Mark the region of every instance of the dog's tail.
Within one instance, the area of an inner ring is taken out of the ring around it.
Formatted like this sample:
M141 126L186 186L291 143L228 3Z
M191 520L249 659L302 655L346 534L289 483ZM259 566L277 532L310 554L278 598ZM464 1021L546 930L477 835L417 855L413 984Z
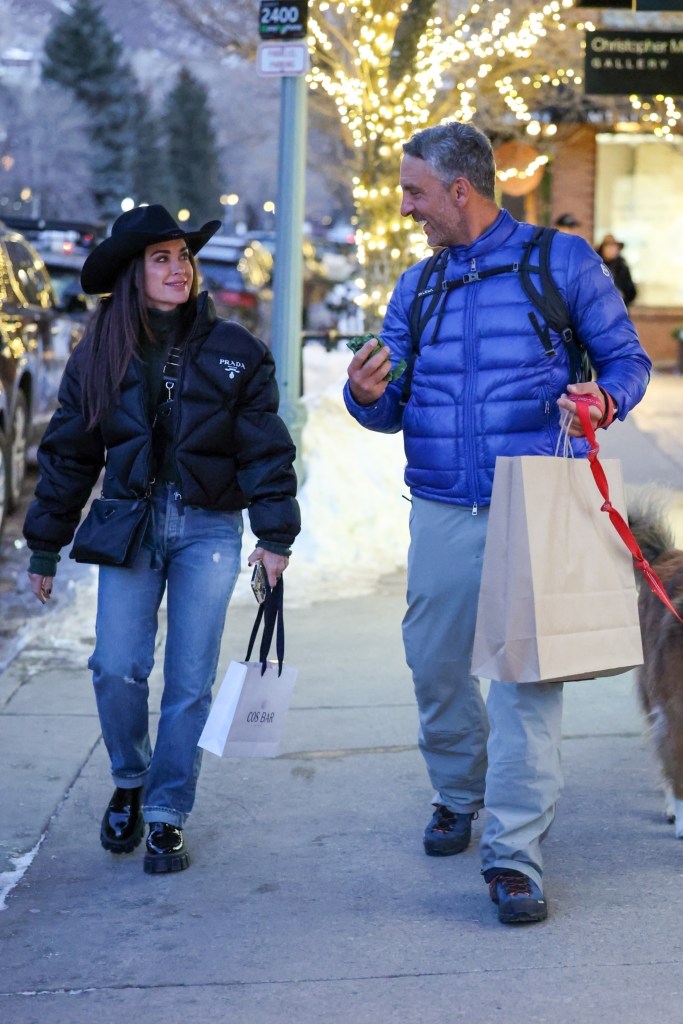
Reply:
M666 509L669 502L666 492L658 491L651 487L629 488L627 497L629 525L647 561L651 564L660 556L674 549L676 545L674 534L668 520Z

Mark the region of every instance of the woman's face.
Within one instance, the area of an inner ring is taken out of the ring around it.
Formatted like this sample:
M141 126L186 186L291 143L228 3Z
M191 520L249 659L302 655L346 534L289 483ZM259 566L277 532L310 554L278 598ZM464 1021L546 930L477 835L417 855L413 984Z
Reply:
M615 260L620 253L620 246L616 243L608 242L603 244L602 249L602 256L604 260Z
M183 238L151 244L144 251L144 297L146 306L168 312L189 299L193 279L193 270L187 245Z

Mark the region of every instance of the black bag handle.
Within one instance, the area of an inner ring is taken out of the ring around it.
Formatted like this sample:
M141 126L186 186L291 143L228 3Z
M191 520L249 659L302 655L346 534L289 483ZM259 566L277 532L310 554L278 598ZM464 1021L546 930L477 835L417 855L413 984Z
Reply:
M261 664L261 675L265 674L268 656L272 642L273 635L276 631L276 650L278 666L278 678L281 674L284 656L283 587L283 580L281 576L277 584L274 588L267 587L266 598L259 606L249 642L245 661L249 662L261 622L263 621L264 627L259 650L259 660Z

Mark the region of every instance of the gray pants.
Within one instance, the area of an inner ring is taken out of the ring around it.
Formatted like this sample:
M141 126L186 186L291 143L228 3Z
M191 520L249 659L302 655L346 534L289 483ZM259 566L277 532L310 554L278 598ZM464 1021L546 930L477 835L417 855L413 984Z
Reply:
M562 782L560 759L562 684L520 684L492 681L485 706L478 679L471 675L470 667L488 514L488 508L473 516L470 509L413 498L410 520L411 541L408 560L408 609L402 626L407 662L412 671L419 712L419 743L435 793L434 801L456 812L472 812L485 807L488 813L481 843L482 872L497 867L519 870L541 885L543 867L540 843L551 825Z

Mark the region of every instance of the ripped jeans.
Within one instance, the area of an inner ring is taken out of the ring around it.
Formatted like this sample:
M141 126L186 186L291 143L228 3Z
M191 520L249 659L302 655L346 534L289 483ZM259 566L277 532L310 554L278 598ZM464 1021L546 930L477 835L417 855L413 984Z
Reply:
M123 788L144 786L143 811L145 822L164 822L181 827L193 806L202 753L196 745L208 715L228 604L240 569L242 512L218 512L185 507L175 497L175 485L163 484L154 488L152 512L140 553L131 569L100 566L95 649L90 659L99 718L115 784ZM167 591L167 622L160 715L154 746L149 736L148 679L153 666L159 607Z

